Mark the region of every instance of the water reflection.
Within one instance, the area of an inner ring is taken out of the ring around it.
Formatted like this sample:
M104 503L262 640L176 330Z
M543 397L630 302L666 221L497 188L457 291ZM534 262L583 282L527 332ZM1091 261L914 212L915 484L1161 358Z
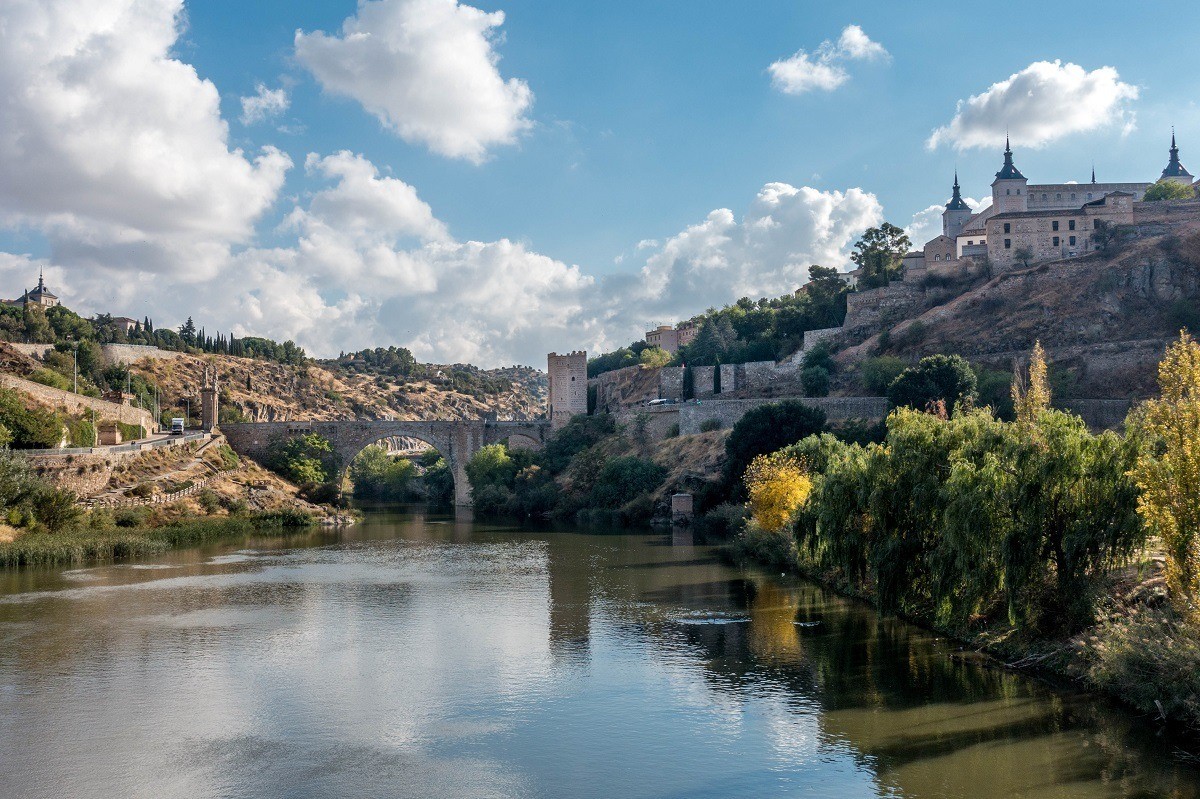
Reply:
M727 567L680 530L656 535L547 533L514 529L452 517L377 513L352 531L178 552L147 565L4 574L0 617L0 786L18 796L328 796L501 797L950 796L1197 797L1197 773L1165 756L1163 743L1138 733L1129 716L1104 704L958 658L944 641L804 583Z

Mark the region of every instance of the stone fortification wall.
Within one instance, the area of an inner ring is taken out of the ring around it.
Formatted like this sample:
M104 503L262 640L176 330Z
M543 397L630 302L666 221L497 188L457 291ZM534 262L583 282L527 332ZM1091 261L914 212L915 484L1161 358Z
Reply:
M615 412L658 399L683 399L684 367L669 367L658 369L650 369L637 365L607 372L588 380L588 386L596 389L596 413Z
M107 344L101 346L101 356L108 363L122 363L131 364L146 357L162 360L171 360L181 357L184 353L160 349L157 347L146 345L120 344Z
M922 287L904 282L894 282L886 286L847 294L847 311L843 327L847 334L855 338L866 338L911 317L922 306L923 294Z
M691 367L693 388L693 396L696 398L704 398L714 396L716 366L698 366L696 367Z
M9 342L8 346L14 350L26 356L42 360L48 352L54 349L54 345L50 344L33 344L15 343Z
M58 453L43 450L15 452L29 462L34 471L60 488L72 491L83 498L103 491L108 485L114 469L124 461L160 447L179 446L197 441L211 441L211 435L188 434L190 435L136 444L121 445L116 447L102 447L74 449Z
M630 409L615 414L617 424L622 427L631 435L643 431L647 439L653 441L660 441L677 432L680 422L680 405L669 405L650 408Z
M0 374L0 385L18 390L33 397L40 402L55 408L64 407L71 413L86 413L94 410L98 421L112 420L128 424L140 425L150 432L155 426L152 414L148 411L132 406L117 404L57 389L7 374Z
M761 399L743 399L715 400L697 403L686 403L678 406L679 412L678 421L681 435L699 434L701 424L710 420L717 420L722 428L730 428L749 410L767 404L781 402L782 398L765 398ZM885 417L888 411L887 399L880 397L825 397L821 398L793 398L803 403L824 410L829 421L834 423L854 419L877 421Z

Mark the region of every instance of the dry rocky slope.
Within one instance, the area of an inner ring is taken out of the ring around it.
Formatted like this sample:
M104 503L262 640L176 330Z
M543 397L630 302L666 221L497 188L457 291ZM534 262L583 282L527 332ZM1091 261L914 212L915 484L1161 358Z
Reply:
M283 421L394 418L440 420L484 418L494 412L499 419L523 419L543 416L546 391L545 374L529 368L515 367L482 372L488 376L505 380L509 388L498 393L470 395L438 383L436 376L430 379L409 380L371 374L356 374L329 363L311 362L298 367L261 360L218 355L183 356L168 360L148 358L134 364L132 369L157 385L166 397L195 396L202 382L205 369L215 368L220 382L222 402L226 408L236 407L248 421Z
M1070 260L1033 264L987 279L980 278L960 293L939 285L924 287L925 304L887 328L886 337L872 336L839 352L838 359L847 366L879 351L912 358L935 353L955 353L996 368L1010 368L1014 358L1025 358L1036 340L1042 341L1056 367L1070 372L1074 396L1084 398L1144 398L1156 391L1155 372L1165 346L1186 325L1196 327L1200 312L1200 222L1193 222L1127 242L1109 251Z

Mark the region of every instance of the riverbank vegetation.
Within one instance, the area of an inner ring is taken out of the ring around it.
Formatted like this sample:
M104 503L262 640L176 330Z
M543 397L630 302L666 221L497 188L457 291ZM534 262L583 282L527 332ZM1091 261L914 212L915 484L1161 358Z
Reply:
M1021 664L1053 668L1125 700L1147 712L1200 729L1200 635L1197 612L1200 503L1200 346L1183 334L1160 367L1161 398L1132 413L1124 432L1091 433L1079 418L1050 407L1050 387L1040 346L1035 349L1029 372L1012 385L1014 421L1001 421L987 408L974 408L966 374L946 363L925 371L948 379L924 380L913 371L906 373L916 388L907 404L890 414L882 443L847 443L827 434L808 436L757 462L746 480L751 492L749 519L734 544L739 553L798 571L872 602L882 611L901 614L1013 658ZM800 479L779 464L801 465L812 490L799 490Z

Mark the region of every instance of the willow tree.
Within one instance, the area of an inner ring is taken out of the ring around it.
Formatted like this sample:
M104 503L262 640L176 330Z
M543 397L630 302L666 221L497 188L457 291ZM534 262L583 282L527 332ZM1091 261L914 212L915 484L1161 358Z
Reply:
M1181 331L1179 340L1168 348L1159 368L1161 399L1146 402L1137 421L1148 441L1147 449L1138 460L1133 474L1139 490L1138 511L1149 528L1161 538L1167 556L1166 577L1168 589L1177 607L1192 615L1200 614L1197 599L1200 577L1200 345L1185 332Z

